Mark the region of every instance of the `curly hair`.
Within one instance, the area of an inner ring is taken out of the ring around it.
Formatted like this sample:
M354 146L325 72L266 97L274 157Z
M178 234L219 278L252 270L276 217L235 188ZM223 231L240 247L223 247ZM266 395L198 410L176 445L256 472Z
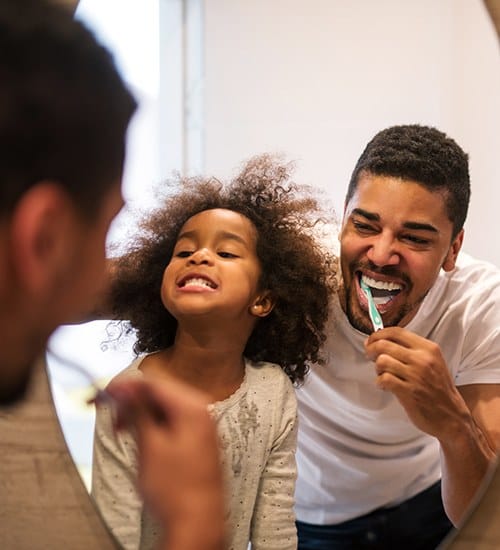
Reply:
M465 223L470 197L470 184L468 162L468 156L455 141L436 128L414 124L394 126L381 131L369 142L359 159L352 174L345 201L346 205L355 192L360 176L367 173L384 176L394 177L417 182L432 192L442 192L445 200L449 220L453 223L453 239L458 233Z
M178 322L165 308L160 297L163 273L172 256L178 233L186 221L199 212L219 208L231 210L242 214L252 222L257 231L256 251L261 267L260 287L270 290L277 302L270 315L258 321L245 347L244 356L254 361L267 361L279 364L293 382L298 385L303 379L311 363L324 363L319 351L325 339L324 329L328 315L329 298L334 289L337 270L337 259L321 246L315 227L318 222L328 221L328 213L310 187L297 185L289 180L292 166L269 155L260 155L249 160L239 174L227 186L214 178L178 178L174 183L174 192L167 193L159 208L143 217L139 224L139 231L128 245L124 254L118 258L111 288L111 311L115 319L128 319L123 334L134 332L136 337L134 348L136 354L161 350L173 345Z

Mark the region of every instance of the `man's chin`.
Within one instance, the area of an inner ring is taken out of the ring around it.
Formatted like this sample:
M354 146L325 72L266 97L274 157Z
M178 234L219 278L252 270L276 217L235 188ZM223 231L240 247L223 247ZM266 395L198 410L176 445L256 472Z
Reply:
M373 331L373 326L370 320L355 313L350 309L348 309L347 316L350 323L354 328L366 334L371 334ZM403 309L392 315L385 315L384 321L384 327L404 326L413 318L414 314L410 316L407 309Z
M346 313L348 320L352 327L361 332L368 335L373 332L373 328L369 320L354 313L351 308L348 307L348 311Z

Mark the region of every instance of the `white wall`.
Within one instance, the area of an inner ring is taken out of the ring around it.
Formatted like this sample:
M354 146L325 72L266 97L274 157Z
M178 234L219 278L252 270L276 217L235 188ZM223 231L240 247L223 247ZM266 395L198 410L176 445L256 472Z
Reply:
M298 162L297 179L329 189L340 214L345 190L353 167L366 142L380 129L398 123L420 123L433 125L450 134L470 155L473 193L464 248L471 253L500 265L500 247L496 243L498 206L500 199L497 153L500 149L500 58L497 39L481 0L421 0L417 2L391 0L205 0L205 173L223 176L231 174L241 162L253 154L265 151L277 151Z

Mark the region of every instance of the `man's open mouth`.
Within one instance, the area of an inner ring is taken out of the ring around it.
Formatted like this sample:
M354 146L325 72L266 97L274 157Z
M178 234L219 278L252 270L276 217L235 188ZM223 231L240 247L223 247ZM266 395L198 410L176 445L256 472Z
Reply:
M374 301L377 306L382 306L387 304L395 298L400 293L404 286L395 282L377 280L362 274L360 274L360 279L370 288Z

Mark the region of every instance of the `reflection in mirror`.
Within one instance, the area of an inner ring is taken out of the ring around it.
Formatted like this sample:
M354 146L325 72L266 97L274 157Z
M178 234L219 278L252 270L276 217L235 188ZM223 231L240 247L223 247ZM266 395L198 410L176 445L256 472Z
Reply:
M125 178L126 199L132 207L150 201L148 190L175 168L185 173L201 171L225 176L243 159L263 151L279 151L298 161L297 179L327 188L341 213L346 185L362 146L378 130L391 124L415 122L434 125L452 135L470 154L473 192L463 249L500 266L500 249L483 235L496 235L496 210L500 191L494 180L497 169L498 129L500 125L500 66L497 41L481 2L465 0L425 0L413 3L387 0L373 4L359 1L319 0L313 4L297 0L260 1L232 0L144 2L81 0L77 16L87 20L117 54L123 71L140 101L140 110L131 130ZM107 379L130 363L131 349L101 351L101 344L108 339L105 321L74 327L64 327L55 335L51 346L86 365L98 379ZM53 388L65 434L88 484L94 411L81 408L81 387L74 388L65 380L57 382L57 363L50 364ZM116 223L110 240L119 240L120 231L126 231L126 215ZM69 413L68 395L76 396L77 406ZM185 45L203 45L202 56L197 48ZM198 16L186 19L188 12Z

